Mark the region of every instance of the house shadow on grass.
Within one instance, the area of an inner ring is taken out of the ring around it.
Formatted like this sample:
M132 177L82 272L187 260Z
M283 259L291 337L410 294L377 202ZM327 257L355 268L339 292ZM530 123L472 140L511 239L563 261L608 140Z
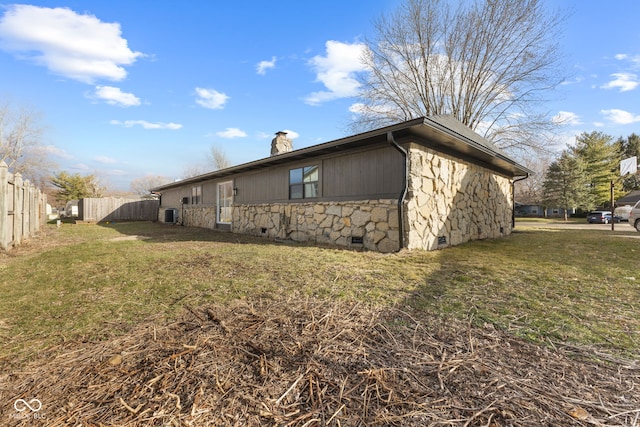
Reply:
M116 241L139 240L148 243L187 242L208 242L276 246L311 247L317 247L331 249L339 249L349 251L358 251L360 248L353 248L309 242L302 242L290 240L282 240L236 233L228 231L160 223L161 222L139 221L120 222L114 221L97 222L98 226L110 228L123 235L112 240Z

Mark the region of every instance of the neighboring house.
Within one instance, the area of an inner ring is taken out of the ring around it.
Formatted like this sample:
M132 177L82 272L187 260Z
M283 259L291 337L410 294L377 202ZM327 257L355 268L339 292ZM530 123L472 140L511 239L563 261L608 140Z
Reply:
M515 209L515 215L521 217L560 217L564 218L565 210L564 208L554 207L548 207L546 208L540 205L530 205L520 204L516 202ZM567 213L567 217L575 214L577 209L569 209Z
M632 206L640 200L640 190L635 190L637 191L632 191L624 196L615 201L616 206L623 206L628 205Z
M364 248L382 252L393 252L404 248L432 250L478 239L495 238L510 234L513 227L513 181L527 177L531 171L515 162L495 146L449 115L417 119L333 141L293 151L285 133L279 132L272 142L273 156L154 188L153 192L160 194L159 221L178 222L182 225L226 230L276 239L286 239Z

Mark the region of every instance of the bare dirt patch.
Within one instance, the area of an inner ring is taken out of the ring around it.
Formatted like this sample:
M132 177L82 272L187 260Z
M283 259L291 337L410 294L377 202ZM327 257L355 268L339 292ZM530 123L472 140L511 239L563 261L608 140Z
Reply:
M340 303L298 298L280 301L268 300L238 301L228 306L212 305L195 308L186 307L183 317L167 325L148 318L125 335L100 342L68 342L43 354L18 371L0 374L0 419L2 424L33 426L35 413L20 417L13 404L17 399L38 399L42 405L38 413L49 426L80 425L192 425L241 426L274 425L307 426L333 425L342 426L423 425L456 426L637 426L640 422L640 368L637 362L614 359L591 350L574 347L541 347L512 337L489 326L479 327L394 308L373 308L360 304Z
M152 238L148 236L132 235L128 235L130 236L126 236L118 237L110 239L110 241L118 242L119 241L129 241L144 240L148 240Z

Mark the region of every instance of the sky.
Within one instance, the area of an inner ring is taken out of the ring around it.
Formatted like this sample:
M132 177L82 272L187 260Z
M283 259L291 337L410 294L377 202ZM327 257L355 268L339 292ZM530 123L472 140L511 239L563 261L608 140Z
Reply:
M69 0L4 3L0 3L0 102L39 112L46 131L42 142L60 171L96 175L113 190L127 191L132 180L153 174L178 179L194 168L206 173L214 168L207 158L212 146L225 153L232 166L270 156L270 141L277 131L287 131L296 149L348 136L359 86L355 76L366 71L358 59L365 39L373 37L373 20L396 9L401 0L289 0L220 2L216 1L116 0ZM559 136L569 145L582 132L599 131L617 138L640 132L640 3L636 0L545 0L549 8L571 8L560 42L567 78L554 92L546 107L551 116L565 120Z

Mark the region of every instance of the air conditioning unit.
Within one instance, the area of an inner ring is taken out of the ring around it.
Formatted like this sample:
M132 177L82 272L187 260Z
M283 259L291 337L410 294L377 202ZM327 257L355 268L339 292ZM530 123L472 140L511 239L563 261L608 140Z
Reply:
M167 223L176 223L178 220L178 210L174 208L170 208L172 209L166 209L164 213L164 222Z

